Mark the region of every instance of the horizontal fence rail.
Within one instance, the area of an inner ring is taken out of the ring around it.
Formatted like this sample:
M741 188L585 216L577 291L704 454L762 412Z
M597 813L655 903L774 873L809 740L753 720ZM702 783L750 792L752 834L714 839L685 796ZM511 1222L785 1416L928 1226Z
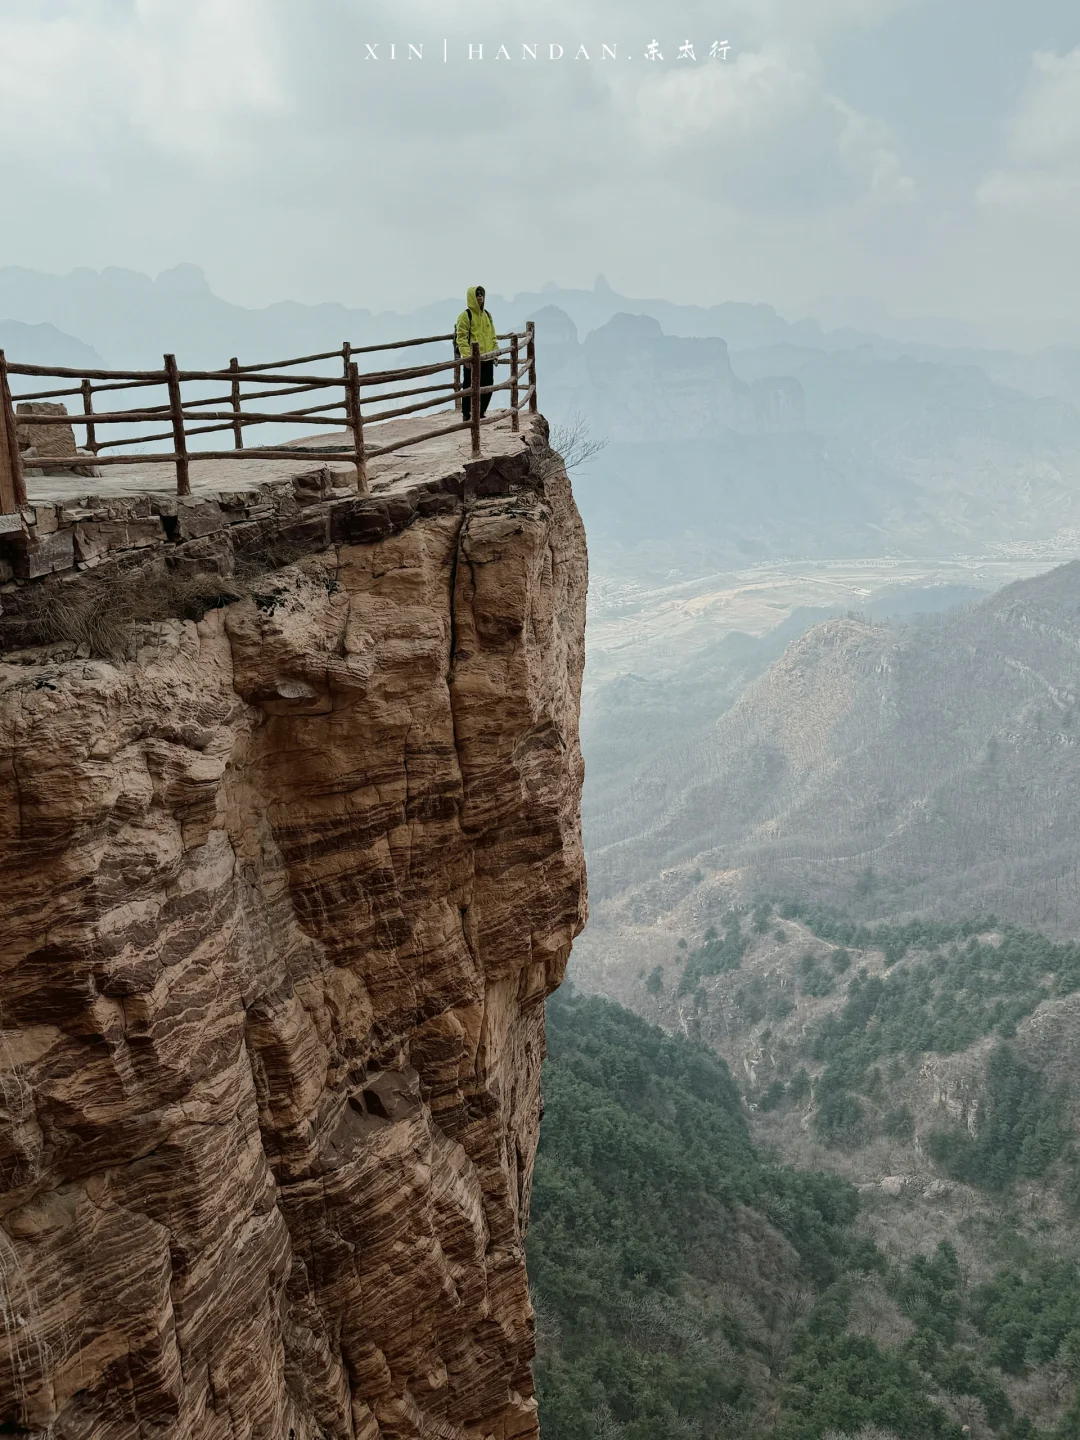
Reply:
M191 460L296 459L315 453L322 460L348 461L355 465L358 490L368 490L367 459L468 429L473 457L481 455L482 427L509 416L512 431L519 432L521 412L537 412L535 330L531 320L523 331L498 335L495 350L483 355L475 343L468 358L459 355L453 333L361 346L346 342L338 349L284 360L240 366L237 357L220 369L182 370L173 355L164 355L161 370L118 371L22 364L8 360L0 349L0 514L15 514L27 505L26 472L153 464L173 464L178 495L189 495ZM341 427L341 443L311 447L245 443L249 426ZM444 361L361 371L355 357L445 343L453 345L452 357ZM432 410L433 427L413 434L380 436L375 426ZM95 408L95 398L136 389L153 392L135 404ZM191 449L188 440L214 434L231 435L231 448ZM334 361L339 368L337 374L297 374L293 367ZM507 367L508 379L483 386L481 365ZM314 403L275 410L272 402L308 394ZM61 382L48 389L17 389L36 377ZM494 394L506 394L507 405L481 414ZM192 395L191 386L217 386L210 394ZM73 450L71 437L81 428L84 442ZM55 430L58 443L50 444L47 437Z

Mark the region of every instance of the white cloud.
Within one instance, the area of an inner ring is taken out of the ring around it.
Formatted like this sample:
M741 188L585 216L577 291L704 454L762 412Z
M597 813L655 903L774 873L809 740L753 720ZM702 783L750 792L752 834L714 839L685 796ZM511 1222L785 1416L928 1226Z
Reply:
M947 117L976 93L990 126L996 101L969 81L963 26L938 24L927 9L924 43L953 48L921 72L930 96L893 70L912 67L910 23L885 24L927 0L728 0L685 0L666 10L653 0L405 0L0 0L0 186L18 201L5 214L0 261L44 269L120 265L154 273L185 259L205 265L216 287L249 304L289 295L397 306L452 291L481 265L491 284L508 290L552 277L589 283L598 269L629 291L678 290L684 297L788 299L851 286L893 296L900 286L951 307L959 291L996 298L1003 284L1074 294L1077 217L1077 54L1038 54L1003 136L1000 158L970 204L979 177ZM444 33L459 41L619 41L620 65L454 66L364 66L364 41L439 41ZM669 50L683 38L730 40L731 60L678 71ZM1018 13L1000 47L1034 45L1045 26ZM663 38L668 64L647 67L639 52L654 32ZM948 187L938 184L926 147L940 147L951 164ZM943 126L907 121L934 98ZM1044 0L1062 9L1061 33L1069 33L1075 0ZM935 98L932 88L950 56L956 67ZM875 113L878 76L892 125Z
M1031 79L1010 127L1009 151L1016 161L1040 165L1074 164L1080 161L1080 47L1062 56L1042 50L1033 56Z
M63 164L63 154L73 151L96 154L103 167L132 148L212 166L233 161L240 146L245 119L278 110L283 88L274 44L275 26L265 24L266 6L258 0L140 0L121 8L104 0L81 0L79 7L60 8L50 16L26 7L0 16L0 121L6 134L19 133L38 164Z
M916 7L923 0L730 0L728 12L735 18L732 28L755 43L762 39L810 40L820 43L836 32L858 27L870 28L881 23L897 12Z
M819 58L811 47L774 49L741 53L730 63L662 72L650 84L630 85L624 75L621 96L643 145L651 151L683 153L692 164L702 166L728 201L781 210L801 210L857 200L871 194L878 198L909 198L915 183L907 176L888 127L830 93Z
M1080 215L1080 47L1062 55L1043 50L1034 54L1028 79L1013 113L1007 122L1002 163L983 177L977 188L976 198L983 206L1020 215L1053 212L1078 221Z
M156 143L171 153L211 158L231 139L230 122L271 113L281 108L284 84L275 50L275 29L262 24L263 0L189 0L180 8L171 0L137 0L128 69L135 79L131 94L130 121L143 127Z

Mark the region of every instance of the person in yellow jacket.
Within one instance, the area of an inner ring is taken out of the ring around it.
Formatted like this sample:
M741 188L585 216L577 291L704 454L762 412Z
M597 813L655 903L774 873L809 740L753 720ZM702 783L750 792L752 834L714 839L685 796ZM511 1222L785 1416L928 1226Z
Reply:
M485 308L486 292L483 286L470 286L467 291L467 305L458 318L456 328L456 347L464 362L462 380L462 385L465 392L462 397L462 419L467 423L471 417L471 356L473 342L479 345L481 357L493 355L498 347L495 325L490 314ZM481 358L480 381L482 388L494 385L494 359ZM481 396L480 409L481 417L486 413L491 397L490 392Z

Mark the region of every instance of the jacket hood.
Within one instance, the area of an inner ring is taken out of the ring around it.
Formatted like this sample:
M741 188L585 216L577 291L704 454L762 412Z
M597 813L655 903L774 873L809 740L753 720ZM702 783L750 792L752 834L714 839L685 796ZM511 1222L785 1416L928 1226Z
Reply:
M475 313L480 313L480 309L476 295L477 286L469 286L467 292L467 308Z

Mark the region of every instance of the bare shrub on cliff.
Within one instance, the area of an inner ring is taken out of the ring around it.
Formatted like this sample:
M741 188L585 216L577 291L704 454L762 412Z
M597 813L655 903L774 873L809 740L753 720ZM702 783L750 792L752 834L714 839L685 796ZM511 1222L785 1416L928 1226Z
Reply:
M585 465L604 449L608 442L591 436L587 419L582 413L574 413L568 422L551 426L547 445L538 440L531 442L532 456L532 471L542 482L563 469L568 473Z

